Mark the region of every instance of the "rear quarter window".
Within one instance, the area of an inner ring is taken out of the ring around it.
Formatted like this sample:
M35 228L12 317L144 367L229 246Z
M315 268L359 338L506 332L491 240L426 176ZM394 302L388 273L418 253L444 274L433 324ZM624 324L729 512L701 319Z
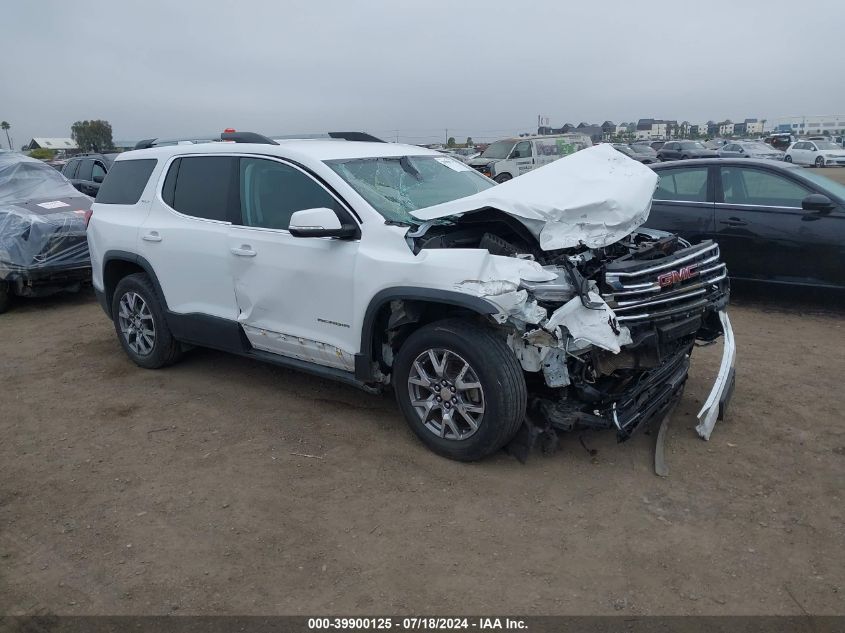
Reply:
M141 159L137 160L130 160L116 161L108 172L100 188L96 198L96 203L130 205L138 202L153 170L157 164L157 159Z

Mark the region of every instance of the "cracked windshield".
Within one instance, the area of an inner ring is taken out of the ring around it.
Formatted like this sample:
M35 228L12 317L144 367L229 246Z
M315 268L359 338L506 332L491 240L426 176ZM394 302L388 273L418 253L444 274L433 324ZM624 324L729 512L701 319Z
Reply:
M328 161L326 163L386 219L407 224L420 224L419 220L409 214L413 211L472 195L496 185L495 183L477 173L474 169L452 158L443 156L407 156Z

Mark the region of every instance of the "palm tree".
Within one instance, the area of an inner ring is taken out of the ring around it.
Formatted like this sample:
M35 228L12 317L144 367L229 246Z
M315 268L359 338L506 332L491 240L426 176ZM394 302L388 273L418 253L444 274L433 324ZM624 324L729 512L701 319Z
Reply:
M11 126L10 125L7 121L4 121L0 122L0 130L1 128L4 132L5 131L7 137L7 141L10 151L12 148L8 130L9 130Z

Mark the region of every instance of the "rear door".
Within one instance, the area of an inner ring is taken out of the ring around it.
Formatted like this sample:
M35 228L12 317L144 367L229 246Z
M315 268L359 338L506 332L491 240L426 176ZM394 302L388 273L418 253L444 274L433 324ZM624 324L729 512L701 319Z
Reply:
M820 255L816 251L825 230L831 229L830 218L816 216L812 221L802 207L802 201L811 191L807 186L777 171L758 166L728 165L719 167L716 196L716 237L732 277L800 283L819 276L817 261Z
M678 150L679 144L674 142L670 142L664 144L659 151L660 156L664 160L676 160L680 158L680 153Z
M355 265L360 241L328 238L293 237L288 230L291 215L296 211L321 207L333 209L343 223L355 223L345 204L305 170L280 160L267 157L242 157L239 166L241 219L228 229L229 266L233 280L239 321L252 345L258 349L323 365L351 371L360 342L360 332L353 329L353 300L355 289Z
M96 196L96 192L92 187L92 176L94 160L90 158L81 159L76 175L75 185L81 192L91 196Z
M139 246L139 253L148 260L156 273L170 310L182 314L200 314L235 321L237 313L229 260L228 232L234 218L239 216L237 182L237 156L204 156L190 155L173 159L165 168L165 174L158 194L151 204L150 212L141 226Z
M675 233L693 243L711 238L714 231L714 204L711 168L706 165L680 166L656 169L660 178L646 226Z

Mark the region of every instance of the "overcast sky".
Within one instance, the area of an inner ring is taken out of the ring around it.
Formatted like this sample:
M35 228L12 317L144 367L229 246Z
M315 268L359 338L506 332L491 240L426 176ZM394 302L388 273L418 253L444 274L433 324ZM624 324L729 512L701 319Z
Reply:
M552 124L630 120L645 117L703 121L845 112L845 83L842 70L845 8L840 0L706 0L698 3L675 0L596 0L589 2L494 0L458 2L451 0L387 1L213 1L14 0L4 3L0 44L0 119L9 121L17 148L34 136L69 136L73 121L100 117L112 123L114 139L210 135L228 127L271 134L337 130L360 130L411 142L435 142L448 135L485 139L536 129L537 114L549 116Z

